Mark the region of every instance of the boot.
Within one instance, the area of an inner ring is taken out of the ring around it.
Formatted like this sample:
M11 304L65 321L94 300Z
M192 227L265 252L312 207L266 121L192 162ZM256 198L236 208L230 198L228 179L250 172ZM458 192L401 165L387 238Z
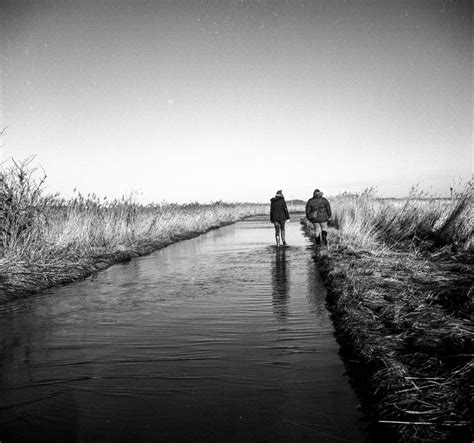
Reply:
M286 246L285 236L285 232L282 231L281 233L281 237L283 246Z
M280 245L280 238L279 236L275 236L276 240L276 244L278 248Z
M318 235L315 237L316 245L320 245L321 243L321 237L322 236Z
M322 236L323 242L327 247L328 242L327 241L327 231L322 231Z

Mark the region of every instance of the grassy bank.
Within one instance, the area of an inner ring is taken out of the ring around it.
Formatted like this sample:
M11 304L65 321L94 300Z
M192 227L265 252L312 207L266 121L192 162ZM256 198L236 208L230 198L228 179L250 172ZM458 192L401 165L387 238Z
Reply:
M333 314L339 338L347 357L347 363L364 395L371 412L384 431L388 431L396 441L471 441L472 423L472 383L474 372L472 342L473 235L472 228L472 195L470 189L451 200L421 200L413 197L403 202L388 202L375 199L369 194L345 196L333 200L334 225L330 230L329 254L316 254L328 291L328 304Z
M81 279L114 263L145 254L179 240L192 237L220 226L234 222L250 215L266 213L269 205L237 204L218 202L210 204L193 203L180 205L170 203L147 205L137 204L132 197L109 201L105 198L101 199L94 195L83 196L78 192L75 198L65 200L57 196L43 195L44 177L30 167L29 162L12 163L0 176L0 301L63 283Z

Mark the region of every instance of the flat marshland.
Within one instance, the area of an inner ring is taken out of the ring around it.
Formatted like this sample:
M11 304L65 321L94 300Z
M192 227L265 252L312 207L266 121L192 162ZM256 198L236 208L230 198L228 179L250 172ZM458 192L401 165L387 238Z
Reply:
M75 198L65 200L55 196L43 194L44 180L35 169L30 167L31 159L23 162L13 162L0 173L0 301L63 283L81 279L114 263L145 254L176 241L194 236L207 231L236 221L248 216L268 212L267 205L216 202L209 204L190 203L181 205L170 203L143 205L136 203L133 196L111 201L92 195L84 196L77 192Z
M396 441L472 441L472 402L474 372L472 343L473 285L473 225L472 192L470 188L451 199L427 199L414 195L403 201L375 199L369 192L358 195L344 195L331 200L334 214L329 236L330 240L329 253L316 254L328 292L328 302L350 371L366 400L366 404L383 431L388 431Z
M316 258L328 291L328 302L348 366L368 405L368 412L398 441L471 441L472 419L471 403L473 374L472 351L473 226L472 189L468 190L450 199L428 199L416 194L405 200L380 200L368 192L358 195L343 195L330 200L334 212L329 235L329 253L317 249ZM123 261L252 215L268 214L269 204L254 204L217 202L209 204L192 203L181 205L169 203L146 205L138 204L133 197L112 200L76 193L76 197L67 200L43 193L44 179L28 162L14 163L0 171L0 302L56 285L84 278L119 261ZM304 210L304 202L289 204L290 213Z

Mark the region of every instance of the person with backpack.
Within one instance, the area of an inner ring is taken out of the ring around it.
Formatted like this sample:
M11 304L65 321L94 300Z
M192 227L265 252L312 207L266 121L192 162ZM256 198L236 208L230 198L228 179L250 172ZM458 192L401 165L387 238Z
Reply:
M317 188L313 193L313 197L308 200L306 206L306 218L313 224L315 240L317 245L321 244L321 235L324 245L327 245L327 236L328 222L331 218L331 207L327 199L323 197L323 193Z
M277 247L281 246L280 245L280 233L283 246L286 246L285 235L285 222L290 219L288 210L286 202L283 196L282 190L277 190L275 197L271 198L270 215L270 221L273 222L275 229L275 236Z

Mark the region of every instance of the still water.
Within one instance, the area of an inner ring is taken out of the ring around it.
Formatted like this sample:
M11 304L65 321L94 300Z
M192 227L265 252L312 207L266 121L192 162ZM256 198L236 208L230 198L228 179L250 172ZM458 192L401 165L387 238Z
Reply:
M325 306L325 293L315 269L311 246L297 221L287 226L288 248L278 250L273 245L273 228L266 217L249 219L170 246L147 256L114 266L85 281L57 288L27 299L12 302L0 307L0 442L37 441L105 441L313 441L317 442L368 441L366 424L357 408L357 401L346 377L333 334L333 327Z

